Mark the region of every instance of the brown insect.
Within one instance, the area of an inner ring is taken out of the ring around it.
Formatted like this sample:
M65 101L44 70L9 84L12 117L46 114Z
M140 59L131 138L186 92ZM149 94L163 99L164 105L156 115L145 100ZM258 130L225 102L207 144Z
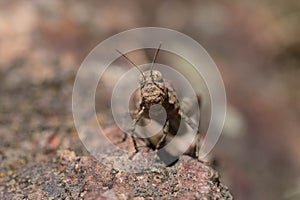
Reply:
M164 108L166 113L166 120L163 125L163 133L158 137L152 137L145 139L146 145L156 150L160 149L164 144L168 135L175 136L178 132L181 120L187 123L193 130L197 131L194 149L192 156L195 156L199 161L200 132L197 125L187 116L188 108L184 108L180 104L175 91L169 81L163 78L161 72L157 70L153 70L153 67L156 60L161 47L161 43L155 53L150 69L144 72L125 55L116 49L121 55L135 67L139 70L141 74L139 78L139 88L135 95L137 100L136 103L136 110L132 112L133 114L133 120L129 132L131 133L131 137L135 150L134 156L139 150L136 140L134 136L137 123L141 122L144 119L150 119L149 113L151 106L158 104ZM158 108L154 114L158 116L160 115L162 110ZM123 141L127 140L127 134L124 133ZM198 96L198 102L193 103L200 103L200 99Z

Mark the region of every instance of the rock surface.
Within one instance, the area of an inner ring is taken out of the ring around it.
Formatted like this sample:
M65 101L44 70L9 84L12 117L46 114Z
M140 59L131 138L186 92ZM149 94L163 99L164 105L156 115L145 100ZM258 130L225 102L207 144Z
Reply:
M0 177L0 199L206 199L231 199L232 197L228 189L220 181L218 173L210 167L189 156L185 155L181 156L173 166L167 167L160 164L154 165L150 165L150 168L138 173L131 173L108 167L108 163L100 162L90 155L84 156L80 156L71 150L61 149L53 153L26 164L26 160L31 158L24 157L24 161L17 159L17 163L12 158L13 155L6 154L10 159L5 159L3 164L8 169ZM122 164L127 165L135 165L136 168L143 168L145 160L150 159L149 154L150 149L146 149L139 153L134 157L135 163L125 158ZM108 138L114 143L118 143L123 133L116 126L105 129ZM106 152L107 158L112 157L108 161L116 162L120 162L118 155L119 150L112 145ZM56 136L46 134L41 140L53 141L46 143L44 149L49 150L55 144ZM117 144L121 149L131 151L133 150L133 145L129 136L123 143ZM20 167L11 168L12 163ZM138 145L145 145L139 140Z
M231 196L227 188L220 182L218 173L209 167L188 156L182 156L174 166L161 168L151 173L132 174L119 171L106 167L90 156L76 156L74 151L60 150L53 159L39 163L35 163L18 170L8 176L0 178L0 182L4 183L0 189L0 198L3 199L99 199L230 199Z

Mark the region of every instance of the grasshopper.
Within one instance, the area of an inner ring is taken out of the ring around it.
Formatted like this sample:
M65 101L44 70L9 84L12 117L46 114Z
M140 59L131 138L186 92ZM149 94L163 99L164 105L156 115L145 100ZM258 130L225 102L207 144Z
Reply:
M140 71L139 84L139 88L136 93L137 101L136 109L134 112L131 127L129 130L134 147L135 151L132 156L139 152L139 148L136 141L134 134L137 123L141 122L143 118L150 119L149 115L149 111L151 106L159 104L165 109L167 117L163 125L163 133L158 139L153 137L147 138L146 144L155 150L160 149L165 142L168 135L174 136L177 134L181 120L183 120L195 131L197 131L194 150L191 156L195 156L200 162L199 154L200 142L200 132L195 123L188 117L189 116L185 113L189 112L181 106L177 97L176 93L169 80L163 79L161 72L157 70L153 70L153 67L156 60L159 52L161 48L161 43L156 51L153 59L151 65L150 70L143 71L133 62L125 55L118 50L115 50L119 53L130 63ZM122 141L123 142L127 139L127 135L125 132ZM199 95L197 103L201 103ZM160 111L157 111L158 116Z

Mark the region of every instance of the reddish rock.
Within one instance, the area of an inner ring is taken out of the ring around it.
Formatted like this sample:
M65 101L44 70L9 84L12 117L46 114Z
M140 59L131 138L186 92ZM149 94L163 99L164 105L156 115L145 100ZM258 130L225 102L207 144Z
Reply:
M111 169L103 165L91 156L77 156L71 151L65 150L58 152L54 159L49 160L46 162L32 164L16 171L10 176L0 178L0 182L4 183L0 190L0 199L7 199L23 198L36 199L44 199L42 198L54 199L136 199L231 199L231 195L226 186L221 183L217 172L209 167L188 156L182 156L176 164L170 167L163 167L153 172L136 174L132 173L127 173Z

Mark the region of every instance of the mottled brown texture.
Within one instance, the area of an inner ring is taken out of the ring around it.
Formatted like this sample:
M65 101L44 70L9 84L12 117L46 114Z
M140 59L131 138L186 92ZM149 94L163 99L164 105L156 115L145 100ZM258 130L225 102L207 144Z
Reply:
M174 166L161 168L153 172L149 173L132 174L119 171L112 169L106 167L90 156L76 156L73 151L63 150L58 152L55 157L44 162L30 164L24 168L19 169L9 176L1 177L0 182L4 184L0 188L0 199L20 199L24 198L33 199L65 199L63 198L75 199L161 199L229 199L231 196L227 188L220 182L218 173L209 167L188 156L182 156Z
M194 123L187 114L191 112L192 108L196 105L191 105L190 108L185 108L181 106L175 90L170 81L164 78L160 71L151 69L143 72L141 72L140 78L139 89L135 93L135 101L136 107L133 111L134 114L131 127L129 130L132 135L132 139L136 153L139 151L136 144L135 133L136 124L140 122L142 123L146 123L145 119L152 119L163 125L163 130L161 134L157 134L154 136L144 139L145 142L154 149L159 149L167 143L169 137L174 137L178 134L188 134L187 126L189 126L196 132L196 136L194 148L191 154L200 160L199 154L200 140L200 132L198 128L198 124ZM199 94L197 102L192 101L192 98L188 100L188 104L196 104L199 108L201 105ZM159 47L156 51L153 62L155 62L157 56L161 46L161 43ZM166 154L174 153L176 157L182 153L168 152ZM166 120L162 117L166 113ZM127 56L122 55L131 62ZM181 125L181 121L185 123ZM127 135L125 135L124 139L126 139ZM181 126L181 130L179 131L180 126Z
M74 151L66 150L60 150L52 156L50 155L38 161L20 167L0 177L0 199L21 199L25 198L32 199L98 199L205 199L230 199L231 195L226 186L221 183L217 172L210 167L189 156L181 156L177 163L169 168L159 164L152 166L144 172L136 173L131 173L119 171L108 167L91 156L77 156ZM122 133L117 127L112 127L105 130L109 139L113 142L118 142ZM145 159L149 159L147 153L142 156L136 155L136 168L142 168ZM127 140L119 144L120 148L130 151L134 149L129 137ZM118 153L116 148L107 149L107 156L116 156ZM43 148L47 150L54 145L51 142ZM146 149L137 154L153 151L150 149ZM129 160L125 161L125 166L132 162ZM138 145L146 145L139 140ZM45 139L49 140L49 135L45 135ZM117 161L117 157L112 162Z

